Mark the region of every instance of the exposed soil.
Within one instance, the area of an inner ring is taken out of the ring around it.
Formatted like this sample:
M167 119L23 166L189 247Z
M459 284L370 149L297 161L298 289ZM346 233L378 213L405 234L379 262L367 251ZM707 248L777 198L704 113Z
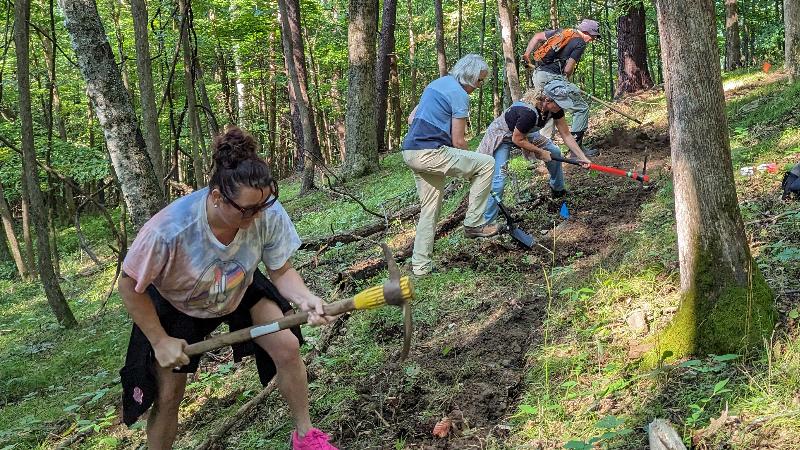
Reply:
M449 316L431 329L418 330L406 371L390 363L357 388L360 396L341 417L334 438L342 449L394 448L395 442L403 441L408 448L431 449L458 449L483 448L489 435L503 437L509 429L503 424L516 408L526 372L526 352L542 340L542 322L546 313L547 299L530 291L520 294L497 285L498 295L486 299L473 309ZM586 271L600 259L605 259L621 232L636 228L640 206L655 192L628 179L602 174L593 177L578 167L566 167L566 174L571 190L567 203L572 217L556 228L556 265L564 265L577 254L583 255L571 263ZM669 157L667 136L651 131L617 129L596 143L603 151L594 163L641 171L644 154L649 153L648 171L656 184L666 175L662 170ZM542 284L540 264L552 257L544 250L523 251L505 236L477 242L471 252L443 255L443 268L466 267L479 270L489 264L501 266L503 270L527 274L532 284ZM552 234L543 239L539 231L551 224L556 215L544 213L545 205L529 211L524 203L514 209L514 213L524 218L522 226L548 247L552 247ZM454 425L446 438L433 437L432 431L436 423L446 415ZM546 177L537 177L533 184L546 189Z

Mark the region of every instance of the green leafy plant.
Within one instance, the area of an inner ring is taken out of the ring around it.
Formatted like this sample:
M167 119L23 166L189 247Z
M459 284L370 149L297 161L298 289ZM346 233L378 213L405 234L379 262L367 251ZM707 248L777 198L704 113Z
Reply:
M618 418L612 415L603 418L596 423L595 427L603 431L600 435L591 437L587 440L570 440L564 446L565 449L580 450L593 450L598 445L602 448L608 448L610 441L617 437L630 434L634 430L627 428L623 428L624 420Z

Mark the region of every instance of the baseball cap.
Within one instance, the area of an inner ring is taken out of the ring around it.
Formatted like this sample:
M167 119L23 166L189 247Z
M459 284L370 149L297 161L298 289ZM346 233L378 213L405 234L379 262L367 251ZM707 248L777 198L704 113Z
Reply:
M597 21L590 19L583 19L580 23L577 28L582 32L588 34L594 38L600 38L601 36L599 30L599 24Z

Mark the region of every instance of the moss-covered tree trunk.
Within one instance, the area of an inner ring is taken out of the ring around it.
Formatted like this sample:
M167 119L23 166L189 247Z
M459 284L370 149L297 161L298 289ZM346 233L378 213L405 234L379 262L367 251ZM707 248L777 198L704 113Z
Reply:
M375 121L375 77L377 14L377 2L372 0L351 0L349 6L348 46L349 52L349 65L346 122L346 153L342 171L346 177L357 177L376 171L379 167Z
M760 345L764 336L768 336L774 324L773 295L751 257L738 205L734 182L722 85L719 65L708 61L720 61L715 36L714 2L710 0L657 0L659 33L665 68L665 89L668 109L681 282L681 304L676 317L657 342L659 355L668 350L675 355L739 352L749 347Z

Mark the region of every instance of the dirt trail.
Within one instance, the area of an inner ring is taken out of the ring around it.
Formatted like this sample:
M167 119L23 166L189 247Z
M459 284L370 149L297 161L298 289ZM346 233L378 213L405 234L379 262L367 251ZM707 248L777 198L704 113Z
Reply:
M419 330L409 362L404 371L391 363L358 388L360 399L350 404L348 413L342 414L334 438L343 449L375 449L394 448L398 441L413 449L459 449L482 448L488 436L504 436L508 429L502 424L515 412L524 381L527 350L542 341L542 322L546 312L547 299L531 292L505 294L502 286L497 286L502 295L485 299L474 309L447 316L431 329ZM635 228L640 207L654 192L626 179L603 175L594 176L578 168L566 167L567 178L572 191L568 201L573 216L557 234L556 265L563 265L579 251L583 256L572 266L587 271L600 259L607 257L621 231ZM662 168L668 162L668 144L665 136L654 131L634 131L616 130L596 144L604 151L594 162L641 171L641 162L646 152L650 154L649 171ZM469 252L445 255L445 268L468 267L479 270L489 261L505 270L523 273L532 284L542 284L541 268L534 258L524 258L527 253L513 246L505 239L484 240ZM514 210L525 218L522 226L536 235L545 222L540 211L525 211L524 204ZM433 427L446 414L453 420L454 428L449 437L442 439L431 436ZM542 250L532 252L542 261L550 257ZM536 179L544 186L544 179Z

